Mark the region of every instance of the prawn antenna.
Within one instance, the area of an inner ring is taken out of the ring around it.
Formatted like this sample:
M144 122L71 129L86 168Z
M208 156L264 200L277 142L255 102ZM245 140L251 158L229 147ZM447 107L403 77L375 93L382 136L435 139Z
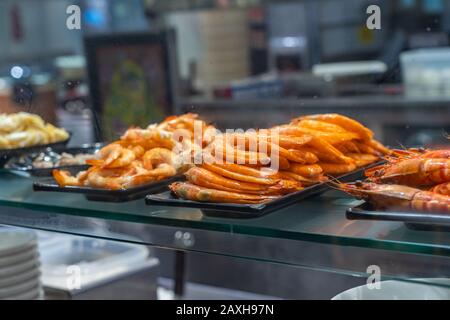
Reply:
M340 190L340 187L339 187L342 183L338 178L328 175L329 181L326 182L326 184L330 186L332 188L336 190Z
M442 133L444 138L449 139L450 139L450 134L443 130L443 132Z

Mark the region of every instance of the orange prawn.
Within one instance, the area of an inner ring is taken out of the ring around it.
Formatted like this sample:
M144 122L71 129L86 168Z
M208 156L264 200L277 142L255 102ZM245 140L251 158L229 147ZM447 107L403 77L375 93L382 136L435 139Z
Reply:
M352 171L356 169L356 165L354 163L352 164L345 164L327 163L319 162L318 165L323 169L324 173L331 175L341 175Z
M247 190L250 191L262 191L268 187L260 184L245 182L238 181L226 178L220 175L200 167L191 167L185 174L189 181L193 183L198 184L204 181L208 181L216 185L220 185L228 188L240 190L244 192Z
M447 183L444 183L437 185L430 189L430 191L436 193L444 195L450 196L450 182L445 182Z
M355 120L345 116L337 114L329 113L331 114L318 114L312 115L302 116L296 119L292 120L292 123L295 123L304 119L317 120L337 125L348 131L357 133L361 139L368 140L372 139L373 135L373 132Z
M366 171L366 175L375 182L394 183L417 187L434 185L450 181L450 159L418 158L412 158L372 168Z
M229 192L225 191L206 188L197 186L193 184L184 182L173 182L169 187L171 191L181 198L197 201L206 202L240 203L247 204L255 204L267 202L277 198L276 196L260 195L252 195L239 192Z
M367 201L377 208L382 209L396 209L438 213L450 213L450 197L448 196L401 185L391 185L362 182L358 182L353 184L338 184L338 188L360 199L363 199Z
M316 164L307 165L291 164L289 171L295 173L299 175L307 178L311 178L319 176L323 171L322 167L320 165Z
M242 174L232 171L224 169L224 168L217 165L213 165L204 163L201 167L218 174L223 176L226 177L240 181L260 184L269 185L273 185L277 183L277 180L263 177L258 177L250 176Z

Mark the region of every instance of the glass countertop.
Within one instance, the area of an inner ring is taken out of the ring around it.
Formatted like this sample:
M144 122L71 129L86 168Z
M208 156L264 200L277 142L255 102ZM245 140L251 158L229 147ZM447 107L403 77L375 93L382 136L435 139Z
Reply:
M215 218L204 216L200 210L195 209L152 206L146 205L143 199L119 203L88 201L83 195L77 194L46 192L36 192L32 190L32 179L3 172L0 176L0 206L28 209L35 212L45 212L59 215L96 218L104 221L129 222L145 225L184 228L226 233L233 235L242 235L287 240L302 241L336 245L388 250L392 251L450 257L450 233L409 230L403 223L383 221L365 221L347 220L345 213L347 208L361 203L338 191L329 191L320 196L307 199L293 205L258 218L242 219ZM0 216L8 216L8 210L0 208ZM51 225L45 228L51 230Z

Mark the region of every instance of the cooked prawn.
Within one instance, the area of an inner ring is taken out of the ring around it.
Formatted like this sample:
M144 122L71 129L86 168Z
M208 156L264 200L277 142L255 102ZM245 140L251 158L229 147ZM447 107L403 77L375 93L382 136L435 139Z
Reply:
M448 196L401 185L379 184L362 182L358 182L354 184L338 184L339 189L340 189L359 198L367 201L377 208L384 209L402 209L427 212L450 213L450 197Z
M336 148L344 154L353 153L358 153L362 152L360 150L354 141L347 141L335 145Z
M316 164L307 165L291 164L291 165L288 171L292 172L304 177L309 178L313 178L319 176L323 171L322 167L320 165Z
M435 186L429 191L436 193L444 195L450 196L450 182L445 182L447 183L443 183Z
M347 173L352 171L356 169L357 167L354 163L350 164L345 164L327 163L319 162L318 165L323 169L324 173L331 175L339 175Z
M316 155L321 161L333 163L341 163L350 164L354 163L354 160L346 156L341 152L333 146L327 142L319 138L314 138L310 141L309 145L316 150Z
M321 121L308 119L294 119L291 123L297 125L295 126L307 128L317 131L320 131L332 133L348 133L348 131L336 124Z
M218 174L238 181L254 183L268 185L273 185L277 183L277 180L268 178L250 176L231 171L228 170L216 165L204 163L201 167Z
M145 150L151 149L157 147L163 147L169 149L175 148L176 142L172 138L173 133L158 129L154 126L150 126L146 129L136 128L132 128L126 131L122 137L119 143L124 146L134 145L138 145L142 146Z
M300 137L305 135L323 139L329 143L334 145L340 143L353 140L353 139L357 139L360 137L356 133L350 132L334 132L336 133L315 130L310 128L302 127L291 125L275 127L274 130L279 130L280 134L289 135L300 136Z
M375 156L382 154L380 151L376 150L363 142L357 141L353 141L353 144L357 147L358 151L358 152L368 154L377 155Z
M392 163L390 163L372 168L366 171L366 175L372 180L376 182L390 183L394 183L417 187L434 185L450 181L450 159L439 159L414 157L416 158L407 159Z
M331 114L319 114L303 116L293 120L292 122L295 123L304 119L318 120L320 121L338 125L347 131L353 132L358 134L361 139L368 140L372 139L373 135L372 131L353 119L342 115L330 113Z
M252 195L239 192L230 192L206 188L197 186L193 184L184 182L173 182L169 187L177 196L182 198L196 201L207 202L239 203L252 204L263 203L271 200L276 198L276 196L258 195Z
M130 168L97 168L91 171L88 176L87 179L88 184L93 187L115 190L122 189L124 185L129 177L127 174Z
M250 191L261 191L266 190L267 186L261 184L237 181L232 179L227 178L208 170L204 168L196 167L191 167L185 174L189 181L198 184L204 181L208 181L216 185L220 185L228 188L240 190L244 192L247 190Z
M145 153L142 158L144 168L148 170L154 169L162 164L166 164L172 166L176 171L180 166L179 159L177 155L173 151L163 148L153 148Z
M112 143L100 149L97 155L100 159L94 159L86 160L87 164L100 166L103 168L115 168L127 166L136 159L135 153L132 150L125 148L118 144Z
M72 176L70 172L65 170L60 170L54 169L52 172L54 178L58 185L62 187L69 186L80 186L81 184L79 180L76 176Z
M279 171L279 176L283 178L284 179L297 181L301 183L302 185L307 186L313 185L318 183L321 182L327 181L328 179L327 177L320 175L316 176L312 178L307 178L293 172L287 171Z
M357 153L349 153L346 155L355 160L355 163L357 167L361 167L366 166L375 162L378 160L380 160L380 158L376 156L371 154Z
M227 163L222 164L214 163L215 166L230 171L243 175L248 176L259 178L276 179L277 171L264 167L258 168L254 168L247 166L236 164L225 164Z

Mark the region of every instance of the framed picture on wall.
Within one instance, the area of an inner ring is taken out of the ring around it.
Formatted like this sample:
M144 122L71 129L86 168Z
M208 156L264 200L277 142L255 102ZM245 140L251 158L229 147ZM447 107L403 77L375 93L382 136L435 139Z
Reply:
M172 30L159 32L131 33L125 33L102 35L95 35L86 37L84 43L87 62L91 102L94 116L96 140L109 141L116 139L130 126L146 127L148 124L160 121L173 111L175 79L173 71L175 67L173 62L174 34Z

